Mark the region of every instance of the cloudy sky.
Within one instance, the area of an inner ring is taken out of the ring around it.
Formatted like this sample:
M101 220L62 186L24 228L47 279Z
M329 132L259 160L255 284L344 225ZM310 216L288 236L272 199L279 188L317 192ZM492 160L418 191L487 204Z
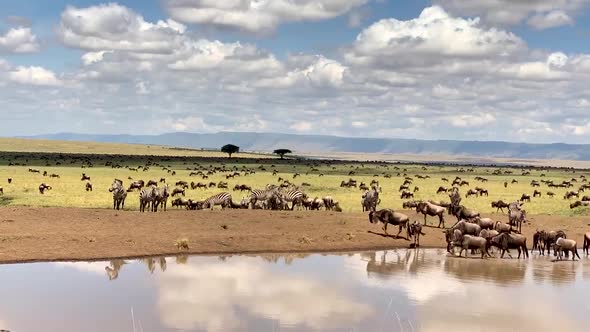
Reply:
M3 136L66 132L148 134L180 131L195 132L246 131L376 137L390 137L590 143L590 16L590 0L303 0L134 0L115 2L59 0L45 1L22 0L0 2L0 126Z

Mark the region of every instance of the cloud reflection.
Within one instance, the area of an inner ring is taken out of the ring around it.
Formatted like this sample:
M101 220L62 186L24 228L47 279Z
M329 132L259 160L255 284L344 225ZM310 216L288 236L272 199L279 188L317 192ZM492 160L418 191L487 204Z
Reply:
M213 259L197 264L177 265L169 266L167 272L161 275L159 282L159 306L163 324L170 328L182 329L227 330L242 326L245 319L251 316L281 320L281 325L302 325L315 329L322 329L351 326L369 316L373 311L369 305L357 302L346 294L342 290L306 276L297 276L274 270L268 265L258 259L242 257L237 260L229 260L222 262Z

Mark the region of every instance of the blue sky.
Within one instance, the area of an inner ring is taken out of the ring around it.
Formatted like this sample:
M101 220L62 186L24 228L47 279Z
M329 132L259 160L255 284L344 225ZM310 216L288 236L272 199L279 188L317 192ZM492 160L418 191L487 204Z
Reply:
M590 76L590 37L589 0L472 1L464 0L405 1L383 0L241 0L222 2L203 0L120 1L116 2L55 0L0 2L0 124L5 135L24 135L70 131L75 132L114 133L213 132L223 130L438 139L463 139L590 143L590 120L586 115L590 98L584 87Z

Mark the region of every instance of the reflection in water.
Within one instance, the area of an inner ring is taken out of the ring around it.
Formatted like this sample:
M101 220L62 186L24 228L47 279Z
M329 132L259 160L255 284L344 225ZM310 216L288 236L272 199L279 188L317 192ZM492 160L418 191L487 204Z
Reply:
M491 259L486 260L448 257L444 250L417 249L413 250L397 250L338 255L326 254L271 254L256 256L227 255L222 257L179 256L172 259L157 257L132 261L118 260L90 263L58 263L0 266L0 291L5 301L0 302L0 327L15 331L57 330L62 331L132 331L131 321L146 331L309 331L553 331L557 330L584 331L589 309L585 301L590 291L590 260L553 262L547 257L535 257L529 260ZM23 308L34 308L36 315L33 321ZM64 307L72 314L63 316ZM13 280L19 280L17 289Z

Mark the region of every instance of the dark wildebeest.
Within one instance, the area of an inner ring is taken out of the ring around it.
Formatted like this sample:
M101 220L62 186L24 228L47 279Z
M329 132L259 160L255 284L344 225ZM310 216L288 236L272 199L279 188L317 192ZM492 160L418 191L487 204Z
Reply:
M531 200L531 199L530 195L526 194L523 193L521 196L520 201L523 202L530 202Z
M396 237L398 237L402 230L403 227L407 229L409 221L409 217L404 214L396 212L391 209L383 209L376 211L371 211L369 214L369 222L376 224L380 222L384 223L383 229L386 235L387 233L387 228L388 224L396 225L400 226ZM407 236L409 239L409 234Z
M543 242L544 246L543 249L543 253L546 249L548 256L550 253L551 247L552 247L557 239L558 238L567 238L566 234L563 230L560 230L556 231L551 231L547 232L543 231L541 233L541 238Z
M435 205L429 202L419 202L416 208L416 212L424 215L424 225L428 224L426 223L427 216L438 216L439 220L439 224L438 227L444 227L444 216L445 208L440 206Z
M461 257L464 249L467 257L467 252L469 249L473 250L477 249L480 250L482 260L484 257L484 255L491 257L487 249L488 245L487 246L488 241L482 237L463 234L459 240L453 242L453 246L461 248L459 257Z
M438 194L441 193L445 193L449 190L448 189L441 186L440 186L437 191L436 193Z
M519 254L517 259L519 259L521 255L521 251L524 252L524 257L528 259L529 255L528 250L526 246L526 237L522 235L518 234L501 233L490 240L490 245L494 246L502 250L501 255L501 259L507 251L511 259L512 257L508 249L517 249Z
M568 253L566 252L571 251L572 255L572 260L575 260L576 255L579 259L581 259L578 253L577 249L577 245L576 241L559 237L556 241L554 246L555 250L557 253L558 260L561 260L563 255L563 251L565 251L566 253L566 258Z
M478 194L478 191L474 189L469 189L466 194L465 197L467 198L471 196L476 196L477 198Z
M537 190L534 190L533 197L541 197L542 195L541 191Z
M584 234L583 249L583 254L584 252L587 256L589 254L590 248L590 232L588 232Z
M497 201L492 201L491 203L491 207L497 209L496 212L501 211L502 213L504 212L503 209L509 207L509 204L501 200Z
M469 209L462 205L458 205L460 206L450 206L449 209L450 213L456 217L458 221L465 219L469 220L474 218L480 216L479 212L475 211L476 210Z
M420 235L426 235L426 234L422 232L422 225L416 221L412 222L414 223L408 225L408 237L410 237L414 239L413 244L414 248L419 247L419 239Z

